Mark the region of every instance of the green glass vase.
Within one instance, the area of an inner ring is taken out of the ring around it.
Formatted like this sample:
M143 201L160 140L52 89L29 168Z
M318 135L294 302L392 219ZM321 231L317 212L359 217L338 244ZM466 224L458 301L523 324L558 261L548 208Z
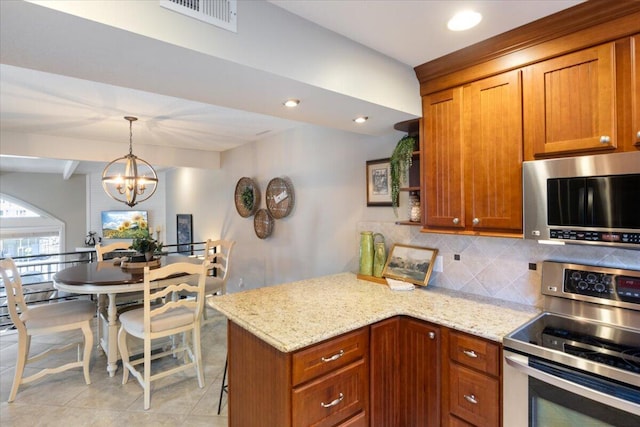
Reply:
M373 275L373 259L374 257L373 232L369 231L361 231L360 246L359 274L369 276Z

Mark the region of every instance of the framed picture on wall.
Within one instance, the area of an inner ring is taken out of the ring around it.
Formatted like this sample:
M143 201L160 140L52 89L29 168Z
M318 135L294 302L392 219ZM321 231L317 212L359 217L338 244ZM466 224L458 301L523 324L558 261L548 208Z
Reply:
M193 233L192 214L177 214L177 252L181 254L188 255L193 255L193 245L191 244L193 240Z
M391 191L390 166L390 158L382 159L372 160L366 161L367 193L367 206L392 206Z

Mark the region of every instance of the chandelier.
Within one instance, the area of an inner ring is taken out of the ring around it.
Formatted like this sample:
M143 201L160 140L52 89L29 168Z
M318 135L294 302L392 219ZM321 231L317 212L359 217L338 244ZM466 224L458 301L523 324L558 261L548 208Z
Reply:
M129 154L123 157L118 158L109 163L105 168L102 175L102 184L105 191L112 199L126 204L131 207L150 198L155 192L157 188L158 179L155 171L149 163L135 156L132 152L132 122L138 119L135 117L127 116L123 118L129 122L130 133L129 144Z

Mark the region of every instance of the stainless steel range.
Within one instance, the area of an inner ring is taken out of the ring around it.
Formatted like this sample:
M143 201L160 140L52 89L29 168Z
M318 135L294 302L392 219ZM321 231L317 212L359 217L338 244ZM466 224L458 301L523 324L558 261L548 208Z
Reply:
M504 425L509 427L530 426L640 426L640 271L609 268L545 261L542 272L542 291L545 312L504 338Z

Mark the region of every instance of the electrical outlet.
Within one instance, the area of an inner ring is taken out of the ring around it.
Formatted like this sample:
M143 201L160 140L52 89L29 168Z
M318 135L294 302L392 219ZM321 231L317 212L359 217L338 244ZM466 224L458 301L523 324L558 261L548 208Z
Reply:
M238 284L238 288L244 288L244 283L243 278L239 278Z
M437 256L435 261L433 271L436 272L443 272L443 256Z

